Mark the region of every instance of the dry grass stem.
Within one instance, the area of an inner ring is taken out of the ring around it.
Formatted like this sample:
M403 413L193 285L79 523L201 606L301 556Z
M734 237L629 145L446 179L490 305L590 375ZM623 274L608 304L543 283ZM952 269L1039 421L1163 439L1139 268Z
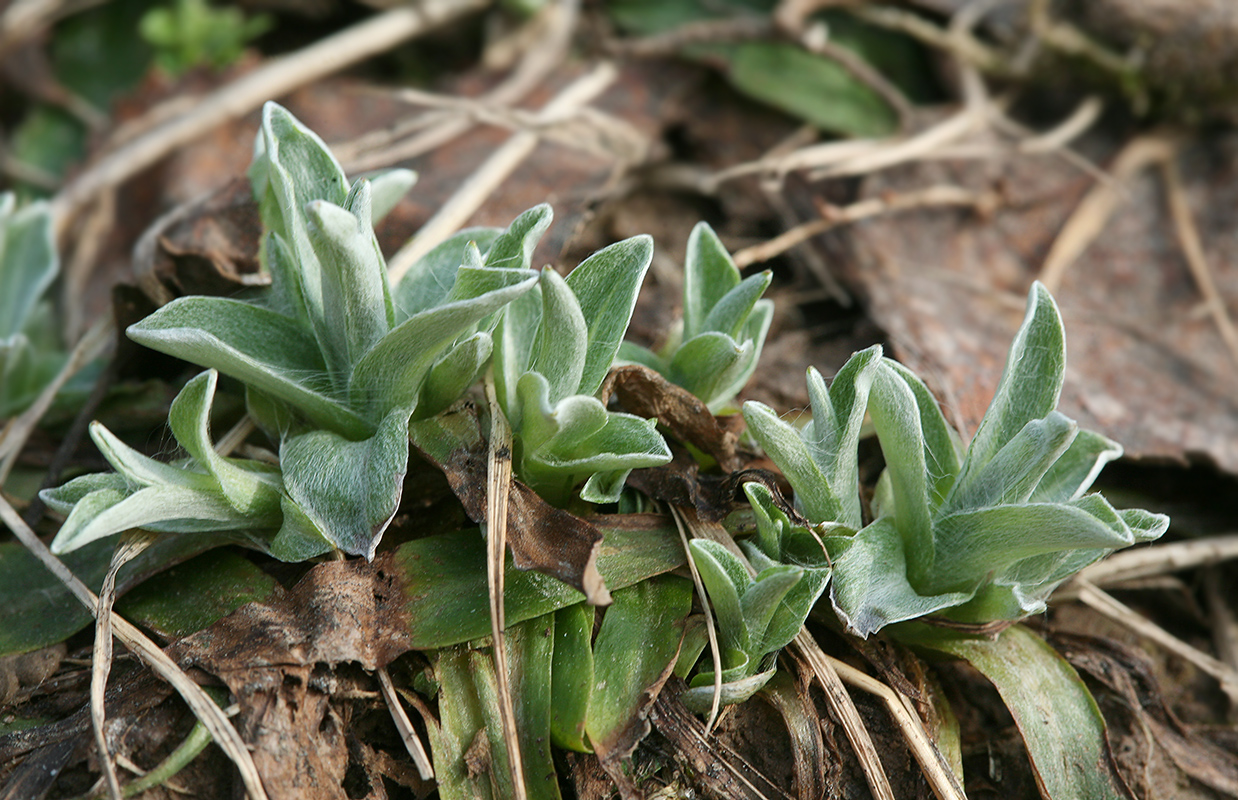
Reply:
M1076 578L1078 585L1078 597L1081 602L1105 616L1188 661L1205 673L1217 679L1226 695L1238 701L1238 670L1207 654L1178 638L1087 581Z
M504 635L505 628L504 587L508 507L512 475L512 432L498 402L492 373L487 372L485 390L489 408L491 424L487 461L487 498L485 532L487 543L487 578L496 680L496 688L501 726L507 747L515 800L526 800L527 791L524 780L522 759L511 691Z
M1123 185L1148 166L1173 157L1174 141L1164 134L1147 134L1131 140L1116 157L1110 172L1114 181L1099 183L1093 187L1074 210L1055 240L1041 269L1040 279L1052 294L1058 292L1066 272L1098 236L1124 197Z
M682 543L695 590L701 602L711 654L712 664L714 672L713 695L705 730L707 736L711 733L717 721L721 705L722 677L722 658L713 615L703 583L690 550L684 522L682 515L676 507L671 506L670 510Z
M99 255L116 225L116 192L112 189L106 189L97 194L97 200L90 208L76 229L72 253L64 270L62 280L64 331L65 340L72 343L79 338L84 325L89 281Z
M422 227L412 239L393 255L389 262L389 278L394 285L423 256L466 223L494 191L537 147L539 134L525 130L514 134L479 167ZM542 123L557 120L575 112L592 101L609 87L617 77L616 67L607 61L602 63L569 85L544 107L538 118Z
M907 742L910 749L938 800L965 800L966 796L960 783L941 751L933 742L909 698L886 684L859 670L839 660L826 655L804 630L800 633L805 636L806 641L797 643L802 648L815 648L813 659L821 659L828 663L841 681L878 697L884 702Z
M402 120L388 129L369 133L332 148L349 171L364 171L386 166L422 155L461 136L476 124L475 119L465 113L434 110ZM541 33L509 75L495 87L470 101L491 108L507 108L521 101L559 68L568 54L579 13L579 0L562 0L544 7L530 24L539 26Z
M1236 367L1238 367L1238 334L1223 297L1217 287L1199 235L1175 158L1169 157L1160 163L1166 189L1168 204L1176 235L1184 257L1208 309Z
M1089 95L1083 99L1071 114L1054 128L1040 134L1030 136L1018 144L1019 150L1026 154L1040 154L1054 152L1064 148L1092 127L1099 118L1104 108L1103 100L1099 96Z
M418 4L393 8L286 56L274 60L202 99L192 110L148 131L106 156L76 178L54 199L52 208L55 230L62 235L81 208L100 192L116 186L220 124L255 110L264 102L319 79L488 4L485 0L424 0Z
M400 697L395 690L386 667L379 667L376 672L382 694L405 747L418 770L420 777L424 780L431 780L435 777L433 767L424 747L400 701Z
M1115 553L1087 567L1078 574L1077 579L1100 587L1195 568L1215 565L1238 558L1238 533L1186 541L1153 545ZM1075 587L1075 582L1064 585L1055 596L1071 597Z
M0 486L4 483L16 462L17 457L36 426L50 407L63 385L87 364L102 355L111 344L116 330L110 313L94 324L77 343L57 376L49 383L31 406L15 418L11 419L0 434Z
M116 576L121 567L148 547L153 541L153 535L147 532L136 531L123 536L115 551L108 571L105 576L95 610L96 623L92 657L91 680L89 694L92 726L100 764L110 800L124 800L116 769L116 762L108 747L106 731L105 693L113 656L112 637L112 610L116 598L115 585Z
M195 682L153 642L123 617L113 616L113 633L125 646L158 675L170 684L185 701L199 721L208 729L215 741L236 766L250 800L266 800L267 796L247 745L223 712ZM0 493L0 521L4 522L16 537L93 615L97 612L98 599L91 590L76 577L60 559L50 552Z
M916 191L882 196L859 201L843 207L825 205L821 207L822 219L814 220L798 225L767 241L736 252L733 257L737 266L742 269L753 264L770 260L818 235L845 224L889 213L919 208L942 207L968 207L983 215L991 213L1000 202L999 196L992 192L980 193L954 185L938 185Z

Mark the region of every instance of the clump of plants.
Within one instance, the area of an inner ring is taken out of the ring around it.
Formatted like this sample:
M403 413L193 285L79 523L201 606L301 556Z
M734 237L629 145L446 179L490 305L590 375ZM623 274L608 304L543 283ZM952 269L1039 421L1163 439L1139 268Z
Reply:
M264 226L260 258L271 285L251 298L182 297L127 330L133 340L203 367L171 404L169 426L185 457L166 463L139 454L96 422L89 433L116 472L82 476L41 495L65 519L52 548L65 553L131 528L252 545L284 560L304 560L335 550L372 559L400 503L411 437L457 429L447 419L479 381L488 381L511 431L515 475L550 504L585 514L619 498L632 470L668 464L672 453L656 422L608 406L598 394L616 360L641 363L698 396L714 412L728 407L754 371L770 324L769 272L743 278L712 229L701 223L688 240L682 324L657 353L622 341L654 247L648 236L624 240L595 253L567 275L531 268L534 249L552 219L548 205L531 208L505 228L465 229L433 249L393 286L372 227L414 183L402 169L350 182L322 140L277 105L265 108L250 177ZM1086 719L1084 740L1103 743L1103 726L1086 689L1060 657L1019 625L992 641L963 634L1009 625L1042 610L1052 590L1084 566L1121 547L1157 538L1169 524L1164 515L1115 508L1088 487L1122 448L1055 411L1064 375L1065 343L1061 318L1049 293L1037 283L992 405L968 447L948 424L922 381L875 346L853 355L828 384L814 368L807 372L812 421L798 429L758 402L742 406L749 430L794 488L793 507L764 483L744 485L755 527L735 551L715 541L692 539L685 553L653 535L637 546L616 526L605 540L628 558L607 563L615 603L601 616L563 584L527 580L508 597L508 667L513 675L526 777L537 776L535 796L555 797L554 764L545 743L596 754L610 767L632 750L635 720L673 668L690 683L680 697L693 710L740 701L769 688L780 652L813 614L833 612L849 632L865 637L884 631L921 649L966 658L999 683L1001 660L1016 651ZM485 579L465 573L474 540L455 530L450 544L430 542L405 562L411 586L429 566L447 564L452 591L424 585L410 595L433 668L442 724L431 732L440 793L445 798L512 793L501 768L483 780L469 770L470 751L484 729L498 766L510 758L494 705L494 669L473 613L485 605ZM276 464L219 453L209 423L220 374L243 385L248 413L278 451ZM690 582L670 573L691 557L719 627L719 652L706 659L704 630L693 615ZM870 422L886 466L867 505L861 492L857 448ZM37 210L13 217L11 202L0 211L21 222L5 241L5 255L43 242ZM1028 740L1035 763L1061 761L1064 744ZM50 279L45 268L16 284L36 298ZM1020 720L1035 703L1007 697Z

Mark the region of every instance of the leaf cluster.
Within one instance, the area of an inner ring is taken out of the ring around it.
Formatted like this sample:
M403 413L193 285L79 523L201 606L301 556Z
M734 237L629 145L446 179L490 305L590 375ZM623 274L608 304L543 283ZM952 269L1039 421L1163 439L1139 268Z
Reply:
M1113 550L1159 537L1168 527L1167 517L1138 509L1116 510L1099 494L1085 494L1104 464L1122 454L1120 446L1095 432L1085 431L1056 410L1064 375L1066 339L1059 312L1047 289L1036 283L995 396L972 442L965 450L922 381L875 347L852 356L828 389L815 370L808 375L814 422L798 432L762 405L748 402L743 410L751 430L793 484L799 509L812 521L835 523L823 538L834 565L831 598L840 618L863 637L889 624L937 613L965 624L1017 619L1043 610L1046 598L1064 579ZM855 444L866 409L887 462L872 503L873 520L863 527L857 487Z
M703 400L711 411L718 412L743 388L755 369L773 316L773 301L760 299L772 280L772 274L767 270L744 279L714 231L706 222L700 222L693 230L688 240L684 271L683 312L682 326L657 353L630 342L624 342L619 351L621 359L648 366Z

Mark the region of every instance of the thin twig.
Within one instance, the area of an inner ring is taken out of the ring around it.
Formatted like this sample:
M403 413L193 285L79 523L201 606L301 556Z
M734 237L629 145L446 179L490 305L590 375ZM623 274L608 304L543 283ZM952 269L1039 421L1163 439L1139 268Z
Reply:
M115 330L110 312L94 324L91 328L78 342L58 374L43 390L34 403L21 414L11 420L0 434L0 486L5 482L27 440L65 383L86 365L103 354L112 342Z
M1213 568L1203 570L1203 587L1212 628L1214 645L1220 661L1238 672L1238 621L1230 607L1223 585L1220 570ZM1228 692L1230 722L1238 721L1238 693Z
M252 757L244 741L223 712L195 682L153 642L123 617L113 616L113 634L131 651L178 692L198 719L208 728L214 740L237 767L246 790L252 800L266 800L267 796ZM93 615L98 609L98 598L52 553L26 524L0 493L0 521L4 522L16 537Z
M412 239L393 255L389 263L389 278L393 284L398 282L412 265L432 249L465 224L490 195L537 147L539 135L532 131L525 130L514 134L477 169L422 227ZM568 86L545 107L538 118L546 123L572 113L593 100L610 86L617 76L616 67L608 62L604 62Z
M365 171L417 157L461 136L477 123L470 115L435 111L399 122L389 130L370 133L333 148L339 158L349 171ZM511 74L495 87L476 98L476 103L497 108L513 106L544 82L563 62L568 54L579 14L579 0L561 0L538 13L551 15L546 25L548 32L539 37L535 47L531 47ZM414 131L418 134L407 139L400 138Z
M259 107L263 102L320 79L354 63L391 48L406 40L487 5L487 0L424 0L416 5L400 6L373 17L289 55L274 60L204 98L187 114L177 117L137 138L106 156L67 186L54 200L52 208L56 231L61 235L81 208L101 191L118 185L224 122L241 116Z
M380 667L376 672L383 697L407 751L412 758L421 778L428 781L435 778L433 767L422 743L401 704L400 699L394 688L386 667Z
M1075 209L1057 236L1041 268L1040 280L1052 293L1057 291L1066 272L1098 236L1124 197L1124 193L1120 187L1148 166L1173 157L1174 141L1163 133L1144 135L1131 140L1116 157L1110 172L1114 181L1099 183L1091 189Z
M915 191L866 199L843 207L822 206L823 218L802 223L767 241L737 251L733 257L737 266L742 269L753 264L770 260L816 236L843 225L889 213L919 208L942 207L968 207L982 214L992 213L1001 199L993 192L980 193L954 185L938 185Z
M1230 315L1224 299L1216 284L1191 211L1176 159L1170 156L1161 162L1161 169L1166 188L1168 204L1176 235L1186 261L1197 286L1235 365L1238 366L1238 332Z
M1228 534L1186 541L1152 545L1115 553L1083 569L1075 578L1100 587L1206 566L1212 566L1238 558L1238 534ZM1071 597L1075 586L1074 581L1063 585L1054 596Z
M695 589L701 601L711 653L714 676L713 687L714 691L705 730L706 736L710 734L717 721L721 705L722 679L722 657L711 607L698 569L692 556L682 515L676 507L672 505L670 510L682 543Z
M512 432L498 402L492 373L488 373L484 382L491 420L491 427L487 461L487 502L485 532L487 543L487 570L492 638L500 721L507 747L515 800L523 800L527 797L522 758L511 690L504 635L505 628L504 587L506 552L506 539L512 468Z
M1076 578L1079 584L1078 595L1080 601L1105 616L1190 662L1202 671L1216 679L1228 696L1238 698L1238 671L1221 661L1169 633L1165 629L1144 617L1094 585Z

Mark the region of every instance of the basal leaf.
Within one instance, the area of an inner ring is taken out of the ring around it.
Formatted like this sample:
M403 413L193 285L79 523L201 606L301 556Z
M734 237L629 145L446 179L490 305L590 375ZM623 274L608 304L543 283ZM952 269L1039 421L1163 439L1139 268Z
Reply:
M724 706L745 702L763 688L776 675L776 670L771 669L731 681L723 682L720 688L720 704ZM709 678L707 684L686 689L678 695L678 700L694 713L705 715L711 712L715 690L711 675L703 672L703 677Z
M643 713L653 701L675 663L684 629L684 621L691 610L692 582L676 576L659 576L613 593L615 603L607 609L594 646L595 679L590 701L586 730L591 745L601 758L619 758L627 756L649 729Z
M374 428L336 398L325 373L325 366L316 344L294 320L266 309L235 300L206 297L185 297L175 300L126 330L130 338L142 345L227 374L290 404L320 427L354 437L370 435Z
M949 426L935 399L918 376L901 364L890 359L884 359L884 364L901 377L914 396L919 411L921 432L924 438L925 450L925 462L930 482L930 501L934 509L940 507L952 488L959 472L962 447L957 433Z
M753 364L755 355L753 342L738 343L727 334L716 332L706 332L690 339L677 349L665 371L667 379L709 403L727 387L733 385L744 371Z
M574 293L588 327L588 344L583 372L576 393L590 395L597 392L610 369L631 318L639 289L652 259L653 247L652 237L641 235L613 244L593 254L574 269L565 280Z
M387 414L372 437L361 441L351 441L329 431L317 430L287 438L281 446L280 461L288 494L329 541L344 552L372 559L382 535L397 510L408 459L408 410L397 409Z
M497 398L513 429L520 430L522 425L520 402L518 398L518 383L529 370L533 357L536 338L541 319L542 303L540 286L535 286L531 291L511 302L501 310L494 337L493 367Z
M557 746L579 752L591 752L585 733L585 728L594 676L594 660L591 640L594 624L595 608L585 603L577 603L555 612L553 629L554 647L551 686L551 738Z
M750 657L758 660L767 653L778 649L787 643L783 642L767 648L766 636L776 613L785 602L789 592L803 579L806 571L796 565L773 565L762 570L741 598L740 603L750 639L748 650ZM803 623L803 619L791 634L792 638ZM805 617L809 609L804 608Z
M1024 626L1018 625L1006 629L993 639L969 638L940 629L920 630L920 635L909 636L910 643L967 661L993 683L1010 710L1026 744L1041 795L1050 800L1071 800L1084 797L1100 800L1116 800L1127 797L1113 768L1104 720L1090 692L1077 673L1061 655Z

